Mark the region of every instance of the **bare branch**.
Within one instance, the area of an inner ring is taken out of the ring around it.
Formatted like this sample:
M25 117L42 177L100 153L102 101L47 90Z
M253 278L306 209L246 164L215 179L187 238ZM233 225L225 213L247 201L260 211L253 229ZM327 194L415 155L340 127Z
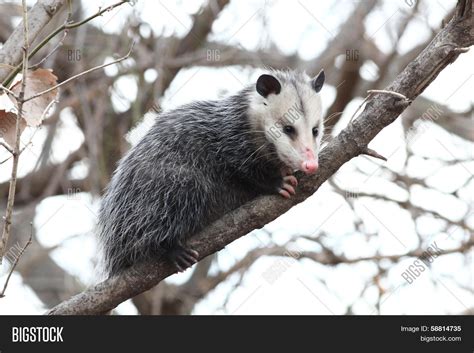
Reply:
M376 158L380 159L384 161L387 161L387 158L381 155L377 152L374 150L367 147L366 147L362 149L361 154L363 154Z
M13 155L14 153L14 151L6 144L5 143L0 141L0 145L2 146L9 152Z
M368 90L369 95L370 94L374 94L378 93L391 95L403 100L408 101L410 100L405 96L404 95L397 92L385 90Z
M29 12L30 17L36 19L29 25L29 45L35 40L42 30L59 11L64 4L66 0L39 0L31 9ZM14 67L22 62L22 53L21 48L23 41L23 32L24 24L20 23L0 50L0 63L5 64L6 67L0 67L0 81L4 81L4 79L11 71L11 67Z
M21 82L20 90L18 100L18 113L16 118L15 135L15 141L12 154L13 158L12 168L9 186L9 190L4 220L3 230L0 245L0 265L2 262L4 254L5 255L11 230L11 222L15 198L17 175L20 153L21 120L23 119L24 96L26 85L27 77L29 44L28 31L28 14L26 0L22 0L23 12L23 78Z
M35 69L42 65L42 64L62 46L66 37L69 31L65 30L62 37L50 52L45 56L38 62L36 64L30 65L30 69Z
M122 61L127 59L130 55L133 49L134 44L133 42L127 54L111 62L96 66L80 73L69 78L62 82L43 91L33 95L24 99L24 102L34 99L40 96L52 91L77 79L87 74L92 72L118 63Z
M10 269L6 279L4 285L2 292L0 294L0 298L4 298L6 290L10 279L12 274L14 271L20 259L28 246L32 243L33 231L33 225L31 222L31 230L30 235L28 240L15 258L15 260Z
M18 98L16 94L12 91L6 87L0 84L0 90L2 90L6 92L11 95L16 99Z
M351 123L356 115L360 110L365 103L371 98L371 94L369 93L360 104L351 117L349 121L349 123Z
M28 60L32 57L42 48L53 38L62 31L66 31L70 29L76 28L100 16L106 12L108 12L119 6L130 1L131 0L125 0L116 3L112 5L106 7L100 10L96 13L81 21L73 23L66 23L59 27L51 33L37 45L35 46L33 50L29 53ZM3 82L3 86L7 86L12 82L14 78L21 70L22 64L20 63L13 71L9 73L7 77Z
M368 261L376 261L387 260L394 262L407 257L422 257L425 251L422 247L408 252L400 254L386 255L382 255L378 254L371 256L352 258L348 258L344 256L335 254L331 250L319 252L308 251L298 252L298 259L310 259L320 264L332 266L343 264L350 264ZM284 247L275 246L268 248L256 249L259 256L267 255L268 256L274 256L291 257L292 252ZM470 239L459 246L448 249L441 249L437 255L447 255L455 253L462 253L467 252L474 247L474 240ZM244 257L246 259L254 256L254 252L250 255ZM238 265L236 264L231 269L231 270Z

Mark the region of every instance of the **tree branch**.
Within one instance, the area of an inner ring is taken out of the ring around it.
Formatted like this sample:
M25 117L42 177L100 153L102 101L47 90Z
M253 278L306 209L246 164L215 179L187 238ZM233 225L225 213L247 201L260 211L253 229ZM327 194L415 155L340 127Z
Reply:
M129 2L129 0L124 0L98 10L98 12L81 21L70 23L66 23L59 27L51 33L32 49L28 56L28 60L32 57L42 48L53 38L58 34L63 31L67 31L78 27L102 15L106 12L112 11L115 8ZM16 75L20 72L22 64L21 63L15 67L13 71L9 73L3 83L7 87L12 81Z
M5 297L5 293L11 276L16 268L20 259L28 246L32 243L33 231L33 226L31 223L31 230L30 235L28 240L25 244L21 249L17 256L16 256L14 261L9 271L2 290L0 294L0 298L1 298Z
M369 99L361 115L331 141L321 153L319 172L314 176L301 178L299 192L291 199L284 200L276 196L259 197L223 217L190 239L189 244L199 252L201 259L223 248L228 244L255 229L263 226L273 220L293 206L303 201L310 196L332 175L345 163L357 156L382 129L393 122L407 106L395 103L401 99L385 94L380 94ZM456 60L460 53L454 49L473 45L473 39L470 34L472 1L458 1L458 10L452 20L438 34L428 46L396 77L395 81L386 88L387 91L398 92L413 101L437 76L446 66ZM122 302L152 287L175 272L173 266L164 261L138 264L119 275L110 278L60 304L47 313L52 315L63 314L100 314L109 311Z
M41 31L59 11L64 4L66 0L39 0L30 10L28 13L28 17L32 19L29 24L29 40L28 44L30 45L34 41ZM10 72L12 68L15 68L22 60L22 52L21 47L23 44L23 23L20 23L0 50L0 63L3 63L0 67L0 81L3 81Z
M60 83L49 88L45 90L32 95L28 97L24 98L24 102L34 99L52 91L53 91L62 86L68 84L68 83L77 79L92 72L118 63L129 58L130 55L133 49L133 42L127 54L119 58L114 60L111 62L96 66L79 73L65 80Z
M29 27L27 6L25 0L23 0L22 2L23 12L23 62L23 78L21 82L20 91L18 97L18 114L16 117L15 136L14 145L12 149L12 155L13 157L11 175L9 185L9 189L7 201L7 205L3 222L3 229L0 244L0 265L6 252L7 246L11 231L11 222L15 198L17 175L20 153L21 120L23 120L24 106L25 101L24 97L26 86L28 65L29 39Z

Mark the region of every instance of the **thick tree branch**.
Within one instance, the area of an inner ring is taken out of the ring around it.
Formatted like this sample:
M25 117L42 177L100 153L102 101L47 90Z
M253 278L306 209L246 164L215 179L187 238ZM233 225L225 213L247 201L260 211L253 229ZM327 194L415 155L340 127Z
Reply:
M385 127L393 122L407 106L399 103L400 99L389 94L378 94L369 99L364 110L360 116L331 141L321 153L320 160L321 167L316 176L301 178L298 194L292 199L284 200L276 196L259 197L223 217L189 240L191 246L199 252L201 259L223 248L228 244L255 229L263 226L273 220L293 206L303 201L310 196L332 175L345 163L357 156L366 149L369 142ZM448 24L418 56L398 75L393 83L386 87L387 91L398 92L413 101L431 83L444 68L460 55L456 48L473 45L473 39L470 34L472 1L459 1L456 14ZM155 262L139 264L127 270L121 275L112 277L62 303L49 311L49 314L98 314L107 312L122 302L152 287L175 272L174 268L164 260Z
M65 0L39 0L28 12L29 21L28 25L29 39L29 45L31 45L41 31L50 21L54 15L58 13L58 12L65 2ZM14 68L21 62L23 53L21 49L23 41L23 23L20 23L0 50L0 63L3 63L0 67L0 81L3 81L9 73Z

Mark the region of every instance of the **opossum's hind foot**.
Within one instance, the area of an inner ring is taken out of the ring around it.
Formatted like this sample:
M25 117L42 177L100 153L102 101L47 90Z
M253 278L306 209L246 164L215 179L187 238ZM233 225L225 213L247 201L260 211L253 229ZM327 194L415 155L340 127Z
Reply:
M296 193L295 190L296 185L297 186L298 182L295 176L291 175L288 175L283 177L283 181L279 188L278 189L278 193L285 198L289 198Z
M188 268L198 262L199 253L195 250L178 245L169 251L167 255L169 260L176 268L180 272L184 272Z

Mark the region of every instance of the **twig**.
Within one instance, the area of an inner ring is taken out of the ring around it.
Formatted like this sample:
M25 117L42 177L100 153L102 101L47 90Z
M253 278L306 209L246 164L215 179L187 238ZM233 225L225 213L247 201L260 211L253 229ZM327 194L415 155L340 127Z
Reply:
M460 53L465 53L469 51L471 49L468 47L459 47L452 43L446 43L446 44L439 46L441 47L439 48L448 46L450 47L454 47L453 51Z
M457 47L459 48L455 48L454 51L460 53L465 53L469 51L469 47Z
M119 58L109 63L103 64L89 69L71 77L60 83L43 91L33 95L24 99L24 102L34 99L38 97L54 90L76 79L89 73L106 67L120 62L128 58L133 50L134 42L132 42L132 44L128 52L125 56Z
M0 294L0 298L1 298L5 297L5 293L11 276L15 269L21 257L25 251L28 246L32 243L33 229L33 223L30 223L31 226L31 230L30 235L28 240L20 251L15 259L14 263L12 265L5 281L3 289L1 293Z
M11 218L12 218L16 187L18 164L19 163L20 137L21 133L20 124L23 115L24 95L26 86L28 63L28 52L29 48L28 33L28 16L26 0L22 0L23 12L23 38L24 42L23 49L23 78L21 82L20 90L18 100L18 113L16 121L15 134L15 142L12 153L13 161L10 181L9 186L9 190L3 228L2 236L0 244L0 264L2 263L3 257L6 251L6 249L11 230Z
M19 152L20 155L24 152L29 145L32 145L32 141L35 136L37 132L41 126L37 126L35 130L31 136L30 137L29 141L23 146ZM39 121L43 121L46 115L50 109L54 104L58 103L58 101L59 100L55 99L48 104L46 108L43 112Z
M360 153L366 155L383 160L383 161L387 161L387 158L383 156L374 150L367 147L366 147L362 149Z
M52 50L43 58L37 63L33 65L30 66L30 69L35 69L45 62L49 57L53 54L62 46L67 35L68 34L68 30L64 30L63 36L58 42Z
M349 121L349 125L350 124L357 113L361 108L368 100L372 95L370 92L364 99L358 107L351 117Z
M343 114L343 112L335 112L333 113L328 117L324 120L324 123L326 123L333 119L334 118Z
M64 29L64 32L62 37L51 51L43 58L36 64L30 66L30 69L34 69L38 67L43 63L53 54L62 46L66 37L68 33L68 29ZM63 25L67 25L71 21L72 13L72 2L68 0L68 14L66 19Z
M6 144L0 141L0 145L4 147L6 150L12 154L15 152Z
M351 117L349 121L350 124L357 113L366 102L375 94L379 93L392 95L400 99L404 102L408 103L412 101L409 99L404 95L397 92L385 90L369 90L367 91L368 95L366 97L359 106Z
M106 12L110 11L117 7L129 2L131 0L124 0L111 5L100 10L96 13L81 21L68 24L66 23L62 25L55 30L50 34L33 49L29 54L28 59L32 57L43 47L54 37L59 33L64 30L76 28L100 16ZM9 86L9 85L17 74L19 73L22 67L22 64L19 64L6 78L3 83L4 86Z
M15 93L6 87L0 84L0 90L2 90L13 96L14 96L15 99L17 99L17 97Z
M403 100L407 101L411 101L406 96L400 93L392 91L386 90L368 90L369 95L378 93L391 95Z

